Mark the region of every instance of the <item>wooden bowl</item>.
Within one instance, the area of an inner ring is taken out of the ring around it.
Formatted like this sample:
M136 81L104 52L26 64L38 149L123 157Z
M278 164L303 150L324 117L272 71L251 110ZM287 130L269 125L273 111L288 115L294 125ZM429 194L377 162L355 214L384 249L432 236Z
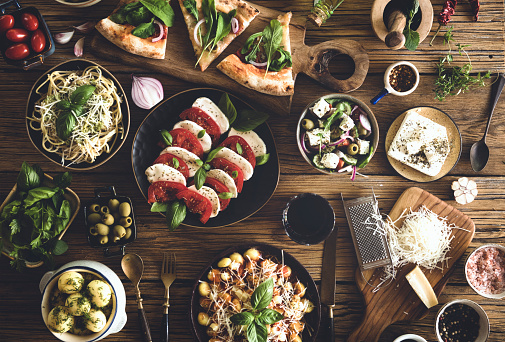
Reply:
M384 19L384 14L386 7L392 0L375 0L372 6L371 13L371 19L372 27L375 33L378 38L385 42L385 39L389 32ZM422 16L419 26L416 30L419 34L420 38L420 43L427 37L431 29L433 22L433 8L430 0L419 0L420 7L419 8L419 12L421 12Z

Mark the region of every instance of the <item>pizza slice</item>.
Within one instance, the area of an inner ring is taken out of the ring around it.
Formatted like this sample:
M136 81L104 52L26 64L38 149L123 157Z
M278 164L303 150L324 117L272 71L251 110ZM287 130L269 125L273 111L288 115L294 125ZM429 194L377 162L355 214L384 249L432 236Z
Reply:
M197 63L203 71L219 56L230 43L248 27L250 23L259 13L259 11L243 0L179 0L180 6L189 32L189 36L193 46L197 59Z
M271 21L262 32L259 32L250 36L242 49L235 54L229 55L218 64L217 68L225 74L239 83L249 88L266 94L280 96L292 95L294 92L294 81L293 77L291 51L289 33L289 24L292 14L288 12Z
M168 27L172 27L174 16L174 12L167 0L120 0L119 4L110 16L98 22L96 28L105 38L125 51L145 57L157 59L164 59L165 55L167 41Z

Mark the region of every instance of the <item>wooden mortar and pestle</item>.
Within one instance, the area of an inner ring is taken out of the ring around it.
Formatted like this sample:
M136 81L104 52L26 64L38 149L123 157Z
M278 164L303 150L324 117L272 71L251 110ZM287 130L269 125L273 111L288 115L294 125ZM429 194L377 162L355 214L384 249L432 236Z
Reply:
M405 0L375 0L371 12L371 20L373 29L378 38L385 42L386 46L394 50L401 49L405 43L405 38L403 31L407 23L407 19L406 14L402 11L401 6ZM430 0L419 0L419 10L415 17L411 28L415 29L419 34L421 43L427 37L431 29L433 21L433 8Z

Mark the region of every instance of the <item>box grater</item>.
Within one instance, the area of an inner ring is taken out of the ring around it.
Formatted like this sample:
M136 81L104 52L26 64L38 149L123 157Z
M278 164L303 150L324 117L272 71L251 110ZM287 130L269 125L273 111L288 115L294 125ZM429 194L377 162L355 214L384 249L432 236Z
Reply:
M392 263L386 238L383 232L378 232L370 227L369 219L373 215L380 215L376 198L373 196L362 197L351 200L344 200L342 195L342 200L358 260L361 269L366 270L384 266L391 265Z

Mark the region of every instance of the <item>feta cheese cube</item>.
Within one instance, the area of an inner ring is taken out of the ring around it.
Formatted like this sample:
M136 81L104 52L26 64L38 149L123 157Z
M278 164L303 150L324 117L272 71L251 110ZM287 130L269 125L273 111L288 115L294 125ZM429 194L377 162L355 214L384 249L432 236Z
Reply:
M348 115L344 114L342 117L342 121L340 123L339 128L343 130L345 132L351 130L355 125L353 120Z
M345 155L342 151L338 150L336 150L335 153L339 158L343 158Z
M321 144L328 144L330 141L330 137L331 133L330 131L326 131L322 129L318 128L317 128L310 131L307 131L307 135L309 142L310 146L317 146Z
M312 111L317 117L322 118L330 109L331 108L329 103L325 100L324 99L320 99L320 100L316 102L312 108Z
M370 150L370 141L358 139L356 139L356 140L358 147L358 154L363 155L368 154Z
M337 168L339 161L340 158L334 153L326 153L328 154L324 154L321 160L321 164L327 168L332 169L333 169Z

